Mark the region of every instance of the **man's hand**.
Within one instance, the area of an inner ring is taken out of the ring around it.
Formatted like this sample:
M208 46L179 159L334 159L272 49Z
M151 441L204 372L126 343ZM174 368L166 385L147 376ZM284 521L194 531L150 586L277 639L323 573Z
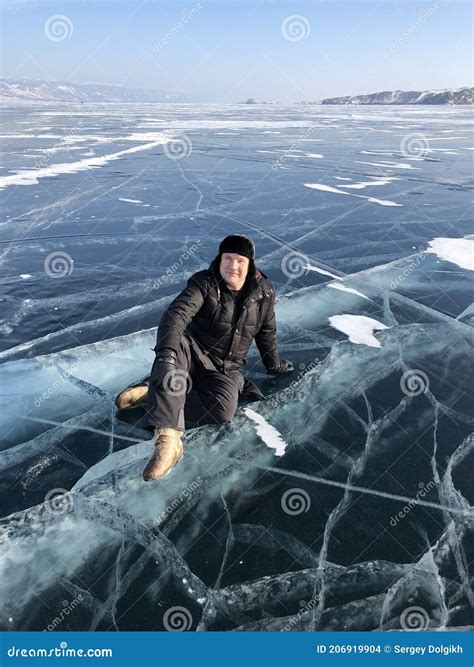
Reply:
M165 348L160 350L156 350L156 355L152 370L151 381L156 386L166 390L174 371L176 370L176 366L177 356L175 351L169 348Z
M272 375L287 374L293 372L294 368L291 361L282 359L279 364L276 368L267 369L267 373Z

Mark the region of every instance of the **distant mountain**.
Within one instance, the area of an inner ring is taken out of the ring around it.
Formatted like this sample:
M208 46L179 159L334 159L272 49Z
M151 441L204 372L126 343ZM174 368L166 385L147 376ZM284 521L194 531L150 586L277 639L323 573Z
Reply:
M463 87L465 88L425 91L387 91L363 95L327 98L318 103L324 104L345 105L369 105L373 104L384 105L400 105L409 104L432 105L446 104L457 105L469 105L474 103L474 87Z
M258 100L254 98L248 98L244 103L244 104L251 105L256 105L263 104L261 105L272 104L279 104L278 102Z
M203 102L214 101L204 94L172 93L166 91L124 87L113 85L91 84L73 84L68 82L24 79L12 79L0 78L0 102L12 101L67 102L139 102L143 103L164 102L176 103L185 102Z

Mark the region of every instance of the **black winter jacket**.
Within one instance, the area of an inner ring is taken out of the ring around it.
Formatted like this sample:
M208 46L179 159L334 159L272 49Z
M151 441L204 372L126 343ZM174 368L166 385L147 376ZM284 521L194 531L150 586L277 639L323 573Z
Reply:
M157 335L156 352L168 348L176 350L184 333L190 335L198 344L204 354L209 357L215 366L222 371L238 371L246 361L246 356L253 340L255 340L263 362L267 370L275 368L280 362L276 338L276 325L274 308L275 300L275 291L267 276L256 267L254 262L250 261L249 270L246 281L242 289L245 293L240 312L235 314L237 319L234 328L232 324L236 302L234 296L221 276L219 268L220 254L211 263L208 269L197 272L188 279L186 287L170 304L160 319Z

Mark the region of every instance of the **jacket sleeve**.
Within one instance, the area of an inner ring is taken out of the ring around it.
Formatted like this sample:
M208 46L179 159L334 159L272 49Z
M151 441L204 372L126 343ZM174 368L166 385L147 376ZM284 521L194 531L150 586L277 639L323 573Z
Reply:
M272 369L278 366L280 362L279 352L277 348L276 331L277 331L274 307L275 303L275 292L273 288L270 288L271 292L270 304L267 307L263 321L255 337L255 341L264 365L267 370Z
M207 292L204 286L201 286L192 276L188 279L186 287L181 292L169 305L161 317L157 332L157 340L155 348L155 353L166 348L174 350L177 353L181 339L185 329L196 313L200 310Z

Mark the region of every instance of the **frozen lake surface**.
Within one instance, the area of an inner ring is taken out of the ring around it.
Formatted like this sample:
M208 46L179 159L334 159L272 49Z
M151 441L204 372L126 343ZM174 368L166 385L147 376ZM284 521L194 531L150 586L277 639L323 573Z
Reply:
M19 630L351 630L473 627L472 565L474 559L472 393L473 149L471 111L466 107L360 107L253 105L35 105L1 108L0 233L1 311L0 315L1 563L0 628ZM155 330L162 313L190 275L210 265L221 239L228 233L249 233L257 244L257 265L274 283L280 354L294 363L294 374L277 379L266 375L254 345L245 372L266 394L266 400L240 406L233 423L187 430L184 459L163 482L144 483L140 474L153 449L139 413L117 419L112 399L123 386L146 375L152 366Z

